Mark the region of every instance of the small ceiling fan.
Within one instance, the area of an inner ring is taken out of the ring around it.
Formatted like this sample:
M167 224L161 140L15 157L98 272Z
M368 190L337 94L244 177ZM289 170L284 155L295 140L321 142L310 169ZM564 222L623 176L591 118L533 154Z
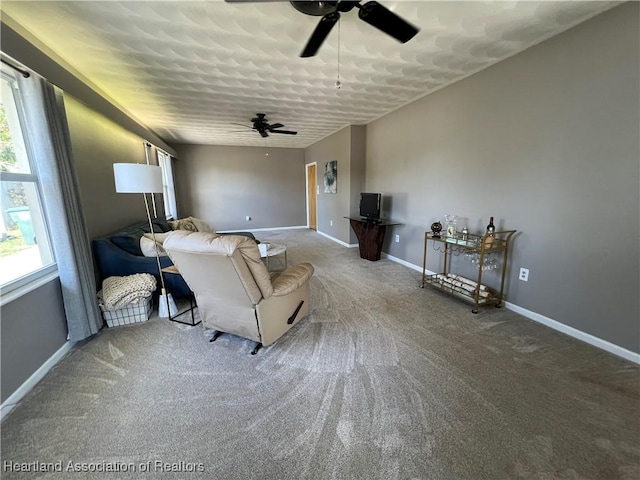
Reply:
M322 17L299 57L310 57L315 55L335 25L340 19L342 13L350 12L354 7L359 10L358 15L360 19L401 42L405 43L412 39L420 30L374 0L361 4L361 1L342 0L334 1L297 1L291 0L290 2L296 10L308 15ZM242 2L250 2L258 0L224 0L229 3Z
M269 133L282 134L293 135L297 135L298 132L294 131L286 130L281 130L280 128L285 126L281 123L269 124L265 113L256 113L256 117L252 118L251 121L254 125L250 127L245 125L239 124L233 124L236 125L240 125L244 127L249 128L258 132L263 137L268 137Z

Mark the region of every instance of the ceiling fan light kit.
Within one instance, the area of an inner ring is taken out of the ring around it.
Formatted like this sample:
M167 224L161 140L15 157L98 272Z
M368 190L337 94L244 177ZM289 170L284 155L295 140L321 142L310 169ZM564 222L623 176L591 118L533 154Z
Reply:
M290 1L294 8L302 13L312 16L323 16L330 12L335 10L335 6L337 5L338 1L294 1Z

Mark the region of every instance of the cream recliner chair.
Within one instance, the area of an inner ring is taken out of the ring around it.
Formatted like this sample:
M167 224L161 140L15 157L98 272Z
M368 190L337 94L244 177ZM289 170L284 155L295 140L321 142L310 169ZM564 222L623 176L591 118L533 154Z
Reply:
M211 341L215 340L223 331L259 342L251 354L256 354L260 347L272 344L309 312L309 279L315 270L310 263L303 263L292 266L282 272L270 273L266 269L255 241L246 237L233 235L219 236L214 233L175 231L166 236L163 246L189 287L194 293L204 327L216 330Z

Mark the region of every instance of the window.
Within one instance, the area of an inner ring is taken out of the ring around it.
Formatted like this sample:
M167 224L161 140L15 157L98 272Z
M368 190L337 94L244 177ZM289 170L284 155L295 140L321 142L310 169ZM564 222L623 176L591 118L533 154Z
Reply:
M164 208L166 217L176 219L178 218L176 203L174 183L173 179L172 162L170 155L158 149L157 151L158 159L158 163L162 169L163 179L163 192Z
M2 68L1 75L0 132L0 287L4 293L14 290L55 269L54 260L42 207L41 191L35 162L29 150L29 145L20 95L13 70Z

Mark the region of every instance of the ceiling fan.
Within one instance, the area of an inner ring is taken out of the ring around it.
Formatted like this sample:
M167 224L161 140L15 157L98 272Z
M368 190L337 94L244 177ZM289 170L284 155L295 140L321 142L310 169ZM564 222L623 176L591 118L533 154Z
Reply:
M295 8L303 13L322 17L300 55L302 57L310 57L315 55L336 23L340 20L341 13L349 12L354 8L359 8L358 17L362 20L399 41L405 43L415 36L419 30L415 27L379 3L373 0L363 4L359 1L320 1L316 2L300 1L290 1Z
M372 0L362 5L360 0L356 1L345 0L331 1L293 1L289 2L300 12L309 15L322 17L299 57L310 57L315 55L335 25L340 19L342 13L348 12L355 8L359 9L358 15L360 19L405 44L418 33L419 29L415 27L376 1ZM229 2L244 2L257 0L225 0Z
M256 131L263 137L268 137L269 133L282 134L293 135L297 135L298 132L294 131L286 130L280 130L280 128L285 126L281 123L269 124L265 113L256 113L256 117L252 118L251 121L254 124L250 127L245 125L237 124Z

